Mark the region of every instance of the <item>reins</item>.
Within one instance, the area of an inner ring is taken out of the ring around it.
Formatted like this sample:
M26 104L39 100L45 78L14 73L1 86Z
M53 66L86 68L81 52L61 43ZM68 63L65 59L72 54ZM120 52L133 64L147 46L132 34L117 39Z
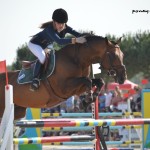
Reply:
M119 69L123 67L124 69L125 67L125 65L121 65L121 66L118 65L114 66L112 62L113 61L111 55L112 57L111 53L113 53L109 51L111 50L107 49L106 50L104 54L101 58L101 61L99 62L101 66L100 68L104 69L104 65L103 64L105 57L105 56L109 58L108 59L109 69L107 71L107 75L110 76L115 77L117 74L117 70L115 69ZM87 46L95 51L95 48L94 48L87 43L85 43ZM117 45L115 45L115 48L119 48L119 46Z
M117 69L119 69L123 67L124 69L125 67L125 65L116 65L114 66L112 62L113 62L111 53L113 52L110 52L107 48L107 50L104 55L106 55L108 58L108 63L110 67L109 66L108 73L107 72L108 76L112 76L113 77L117 76ZM101 65L104 69L102 62L103 64L104 56L101 63ZM115 48L119 48L119 46L117 45L115 45ZM118 56L117 58L119 59Z

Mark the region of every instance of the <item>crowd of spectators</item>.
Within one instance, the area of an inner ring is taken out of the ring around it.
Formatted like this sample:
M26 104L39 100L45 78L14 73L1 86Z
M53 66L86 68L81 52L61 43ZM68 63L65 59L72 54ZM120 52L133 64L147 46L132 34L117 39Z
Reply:
M99 108L100 112L110 112L114 111L114 112L118 111L122 111L118 109L118 104L122 102L123 101L124 101L123 95L121 90L120 90L118 86L117 85L113 91L109 91L108 88L105 92L104 88L99 95Z
M129 100L130 104L130 108L132 112L141 112L141 90L139 86L138 88L138 86L131 90L134 92L130 93L130 91L127 97L124 97L124 93L123 92L119 87L120 86L116 86L114 90L111 91L102 89L102 90L99 95L99 108L100 112L122 112L124 109L124 111L128 111L126 107L126 109L122 108L121 109L121 104L124 103L126 103L127 106L127 100Z
M135 88L135 93L129 95L129 97L124 97L123 92L119 87L120 86L116 86L114 90L111 91L107 89L102 89L98 96L99 104L99 111L102 112L121 112L125 109L119 104L126 103L127 105L127 100L130 100L130 104L132 112L141 111L141 89L138 87ZM87 93L83 93L79 96L75 95L70 97L66 101L61 103L60 105L50 109L42 109L42 112L57 113L69 113L84 112L84 110L82 107L82 101L86 99ZM53 132L51 131L47 132L48 131L44 132L43 136L51 136L66 135L87 134L87 133L87 131L71 132L66 132L61 131ZM116 131L110 131L109 138L108 137L104 137L109 140L118 140L118 142L121 138L121 136L118 131L114 130ZM91 112L91 105L89 105L87 109L87 112ZM93 132L89 131L88 134L90 134Z
M55 107L51 108L42 108L41 110L42 112L51 113L67 113L84 112L84 108L82 102L83 101L86 99L87 95L86 91L84 94L83 92L80 96L76 95L70 97L65 101L63 102L59 105ZM91 105L90 105L88 106L87 107L87 112L91 112Z

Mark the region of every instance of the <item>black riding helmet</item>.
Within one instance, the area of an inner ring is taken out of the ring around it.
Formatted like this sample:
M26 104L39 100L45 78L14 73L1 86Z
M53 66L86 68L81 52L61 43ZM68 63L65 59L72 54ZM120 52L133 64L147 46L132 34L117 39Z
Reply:
M68 15L66 11L64 9L60 8L58 9L57 9L53 12L52 19L57 22L60 23L67 23L68 19Z

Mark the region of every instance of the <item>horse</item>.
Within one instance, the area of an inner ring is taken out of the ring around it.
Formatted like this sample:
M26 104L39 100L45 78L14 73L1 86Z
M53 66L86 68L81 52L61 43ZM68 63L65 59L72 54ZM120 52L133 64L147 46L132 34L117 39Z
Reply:
M67 45L60 50L55 52L55 60L56 64L53 73L48 77L46 79L41 81L40 87L37 91L33 92L29 90L30 83L25 84L21 85L17 83L18 73L19 75L20 70L10 71L8 72L9 84L13 85L13 99L15 106L15 119L19 119L24 117L26 113L26 107L35 108L49 108L57 105L64 101L68 98L73 95L79 95L86 91L90 91L92 87L91 79L89 78L90 74L90 65L96 63L100 63L102 68L109 72L107 73L112 76L117 83L123 84L127 77L125 66L123 63L123 59L124 55L119 46L120 40L113 42L107 39L107 37L103 37L95 35L91 35L86 37L87 42L82 44L77 43L75 44L71 44ZM2 117L5 106L5 89L4 91L5 84L5 75L3 72L0 76L0 117Z

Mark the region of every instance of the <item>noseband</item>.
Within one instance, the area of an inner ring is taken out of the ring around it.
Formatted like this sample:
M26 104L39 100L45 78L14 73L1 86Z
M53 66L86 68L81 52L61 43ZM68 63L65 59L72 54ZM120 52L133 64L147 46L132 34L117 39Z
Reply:
M125 65L115 65L115 67L112 63L113 59L112 61L112 57L111 53L113 53L108 51L110 50L106 50L106 51L104 55L101 59L100 65L101 63L101 65L99 69L104 69L102 68L106 69L102 66L105 66L103 64L105 56L106 55L108 58L108 63L110 67L109 68L107 71L107 75L110 76L114 77L117 76L117 70L122 69L122 70L126 70ZM87 47L88 47L95 50L93 47L92 47L87 43L85 43ZM115 45L115 48L119 48L119 46L117 45Z

